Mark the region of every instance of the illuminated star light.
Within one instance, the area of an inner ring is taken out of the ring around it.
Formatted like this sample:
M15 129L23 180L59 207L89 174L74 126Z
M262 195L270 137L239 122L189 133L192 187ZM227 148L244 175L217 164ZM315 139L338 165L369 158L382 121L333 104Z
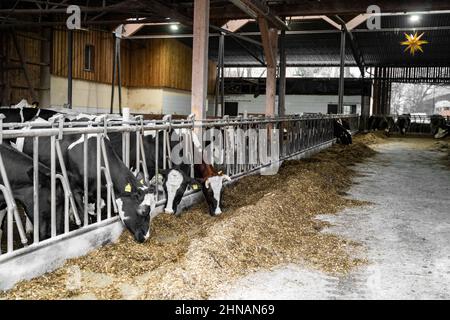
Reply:
M403 45L407 46L405 50L403 51L405 52L409 50L412 56L413 55L414 56L416 51L424 52L421 46L424 44L428 44L428 41L424 40L420 40L424 34L425 33L421 33L418 37L417 32L413 35L411 34L409 35L405 33L405 35L407 39L407 41L400 42L402 46Z

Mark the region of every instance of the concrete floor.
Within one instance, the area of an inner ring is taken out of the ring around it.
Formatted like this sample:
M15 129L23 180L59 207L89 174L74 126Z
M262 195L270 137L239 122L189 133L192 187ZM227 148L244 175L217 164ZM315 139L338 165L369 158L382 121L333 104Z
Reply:
M349 192L349 196L357 199L370 201L374 204L366 207L347 210L336 216L321 216L320 218L331 222L334 227L325 230L361 242L365 250L363 256L369 260L369 264L345 276L339 277L331 276L321 272L308 270L298 265L281 266L269 271L261 271L247 276L220 290L220 294L212 298L229 299L450 299L450 171L441 164L442 153L429 151L433 141L424 139L391 139L389 143L375 146L380 153L365 163L355 167L360 174Z

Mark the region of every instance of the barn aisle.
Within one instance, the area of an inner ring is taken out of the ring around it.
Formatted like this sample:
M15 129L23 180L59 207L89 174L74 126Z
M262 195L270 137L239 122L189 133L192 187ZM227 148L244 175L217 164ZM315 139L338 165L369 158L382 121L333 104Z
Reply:
M294 264L278 267L270 271L258 272L237 281L233 284L224 288L221 293L213 298L236 299L443 299L450 299L450 172L443 162L443 153L433 150L437 144L431 139L390 139L388 143L376 145L377 155L366 162L355 166L359 174L349 192L350 197L370 201L373 205L348 209L343 214L322 216L321 219L331 222L334 226L325 231L344 236L362 243L365 250L364 256L370 263L344 276L332 276L316 271L311 271Z

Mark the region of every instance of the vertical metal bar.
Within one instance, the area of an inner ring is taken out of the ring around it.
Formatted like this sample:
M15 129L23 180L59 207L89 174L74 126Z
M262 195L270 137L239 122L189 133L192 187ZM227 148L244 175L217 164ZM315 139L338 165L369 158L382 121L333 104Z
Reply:
M89 175L88 168L88 136L87 134L83 134L84 139L83 144L83 174L84 196L84 226L88 226L88 204L89 200L88 199L89 195L88 190L88 173Z
M220 38L221 44L221 53L220 51L221 56L220 75L220 98L221 112L220 116L223 117L225 111L223 110L225 109L224 102L225 91L224 86L225 77L224 76L224 62L225 42L225 38L224 34L221 34Z
M70 231L69 228L69 208L70 200L68 194L68 190L66 190L64 206L64 233L66 233L66 234Z
M166 170L167 163L166 165L167 159L167 154L166 156L167 150L167 142L166 135L168 135L167 129L166 128L163 132L163 170Z
M155 190L156 196L155 194L156 199L156 203L159 199L157 198L159 197L158 186L159 165L159 130L156 130L155 147L155 178L156 176L155 183Z
M111 186L110 190L111 194L111 199L113 204L114 212L117 213L118 211L117 205L115 201L115 194L112 181L111 178L111 173L109 165L109 161L107 155L105 143L103 137L101 140L101 149L103 157L103 159L105 167L106 177L107 183Z
M142 166L144 174L144 179L147 184L150 180L147 168L147 162L146 155L143 142L143 136L142 134L140 135L140 139L139 141L141 150Z
M33 241L35 244L39 243L39 185L39 137L33 137L33 169L34 167L33 174L33 211Z
M97 180L97 197L96 201L97 205L97 222L101 222L101 144L102 134L98 133L96 139L96 156L97 166L96 170Z
M117 48L116 44L114 45L113 56L112 74L111 91L111 95L110 110L110 114L112 114L113 113L114 101L115 86L116 78L115 80L116 72L117 52L116 53ZM113 34L114 39L114 43L117 43L116 42L116 36L117 35Z
M126 156L126 141L125 134L127 133L123 132L122 133L122 160L126 166L125 160Z
M108 182L107 189L107 218L110 219L111 217L111 198L112 194L111 193L112 185L109 183Z
M8 207L7 210L7 252L12 252L14 249L13 228L13 208Z
M118 85L118 89L119 107L119 113L122 114L122 95L121 76L121 42L120 38L117 37L116 40L116 50L117 58L116 56L117 62L117 69Z
M73 31L68 29L67 33L67 37L68 57L68 82L67 87L68 97L67 104L69 109L73 108L72 107L72 92L73 80L72 82L73 76Z
M136 173L140 172L140 142L139 144L140 136L140 132L139 130L135 132L135 142L136 152L135 157L136 155L135 167L135 171Z
M67 183L67 196L69 197L69 201L72 208L74 217L77 225L81 225L80 219L79 217L77 208L71 191L66 168L60 145L59 140L56 140L56 154L59 160L60 167L62 175L62 179Z
M56 140L56 136L52 135L50 143L51 143L50 159L51 181L51 237L55 237L57 235L56 230L56 153L55 148Z
M130 132L126 132L125 135L125 158L124 160L125 164L127 167L128 169L130 166Z

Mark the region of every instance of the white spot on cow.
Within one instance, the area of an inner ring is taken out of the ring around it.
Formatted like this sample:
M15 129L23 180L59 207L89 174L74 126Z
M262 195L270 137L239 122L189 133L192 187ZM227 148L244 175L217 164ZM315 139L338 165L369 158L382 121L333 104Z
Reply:
M150 228L149 228L145 236L144 237L145 241L146 239L147 241L150 236Z
M147 130L145 131L144 132L144 137L148 136L152 136L154 139L156 136L156 131L152 130Z
M211 188L213 192L213 195L217 203L215 210L215 214L218 215L222 213L221 209L220 208L220 197L223 184L223 177L221 176L214 176L209 178L205 181L205 185L207 188Z
M38 116L40 112L40 108L38 112L36 115L34 120L32 121L29 122L31 123L44 123L49 124L50 122Z
M83 113L81 113L77 115L75 119L78 120L83 119L87 119L91 121L95 119L96 117L96 115L87 114Z
M28 217L27 215L26 220L26 225L25 230L26 228L26 234L32 234L33 232L33 225L29 218Z
M69 145L68 150L71 150L72 149L79 144L83 143L84 141L84 135L82 135L79 139L73 142L73 143ZM93 137L95 137L98 135L94 134L88 134L88 140Z
M154 194L150 193L147 193L144 198L143 203L142 201L141 206L153 206L155 202L155 198Z
M173 207L173 202L177 191L180 187L183 181L183 176L179 171L175 170L171 170L168 175L167 178L166 184L167 192L167 204L165 210L166 213L174 214Z
M406 132L406 128L402 128L402 133L405 134Z
M95 203L88 203L88 214L94 216L95 214Z
M117 200L116 198L117 209L118 207L118 212L119 216L123 223L124 222L130 218L125 216L125 212L123 210L123 203L122 199L118 198Z

